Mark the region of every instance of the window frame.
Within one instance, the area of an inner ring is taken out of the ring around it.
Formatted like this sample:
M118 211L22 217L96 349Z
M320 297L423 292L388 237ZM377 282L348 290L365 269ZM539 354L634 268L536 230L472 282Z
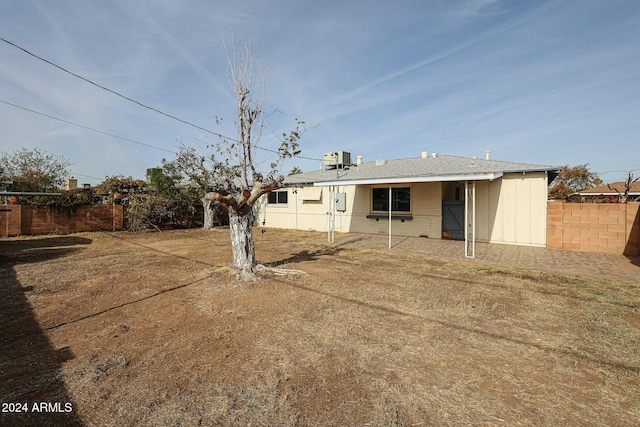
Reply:
M275 190L267 193L267 205L273 206L284 205L288 205L288 190Z
M391 186L392 194L392 214L411 214L412 210L412 200L411 196L412 190L412 185L407 186ZM375 186L371 187L370 198L370 213L389 213L388 208L388 198L389 186ZM376 209L376 201L374 195L375 191L385 190L384 205L384 210ZM402 201L403 199L396 194L401 190L408 190L408 210L399 210L400 203L407 203Z

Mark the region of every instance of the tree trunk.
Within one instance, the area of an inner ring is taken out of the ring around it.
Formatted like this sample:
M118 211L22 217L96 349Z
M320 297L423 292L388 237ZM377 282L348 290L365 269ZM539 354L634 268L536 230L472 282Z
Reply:
M239 278L243 281L252 281L256 279L255 275L257 262L256 262L254 242L252 232L252 228L254 220L252 207L246 206L237 211L231 207L229 210L229 222L233 256L233 267L237 270Z
M203 198L202 201L204 212L204 218L203 229L210 230L214 228L215 211L214 210L214 201Z

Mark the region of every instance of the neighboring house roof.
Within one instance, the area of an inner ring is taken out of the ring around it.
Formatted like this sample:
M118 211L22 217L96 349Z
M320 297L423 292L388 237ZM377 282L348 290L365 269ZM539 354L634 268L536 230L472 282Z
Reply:
M561 167L546 165L542 165L444 155L394 160L366 162L358 166L354 165L344 169L324 169L288 176L285 180L285 184L293 185L298 184L314 184L318 186L335 185L368 184L387 184L413 182L425 182L475 180L491 180L496 179L506 173L517 172L559 171Z
M615 183L606 184L596 187L592 189L583 190L573 194L586 196L593 195L618 195L623 194L625 190L626 182L613 182ZM640 181L635 181L637 182L632 183L630 190L629 195L640 195Z

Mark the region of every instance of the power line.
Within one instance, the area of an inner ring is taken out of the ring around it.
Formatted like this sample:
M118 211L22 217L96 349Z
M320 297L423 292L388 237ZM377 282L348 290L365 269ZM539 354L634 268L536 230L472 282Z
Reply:
M615 170L603 172L598 173L600 176L608 174L619 173L623 173L624 175L619 178L616 178L615 181L622 181L626 180L629 174L634 172L640 170L640 168L636 169L633 169L628 171L626 170Z
M24 48L12 42L0 37L0 40L20 50L29 55L54 67L99 88L147 109L195 128L226 140L241 143L237 139L226 136L177 117L145 104L95 82L89 79L71 71L51 61L39 56ZM280 154L278 151L256 146L255 148L273 153ZM324 159L313 158L302 156L294 156L303 159L321 161ZM150 146L154 148L159 148L157 147ZM22 107L17 107L20 108L27 109ZM40 114L47 116L41 113L37 113Z
M177 152L138 141L128 138L120 136L107 132L99 130L67 120L44 113L25 107L0 99L0 103L2 103L10 106L55 120L74 126L97 133L115 138L132 143L151 148L178 155ZM277 151L261 147L256 147L256 148L276 154L281 154ZM322 160L301 156L295 156L295 157L304 159L315 160Z
M80 75L37 55L22 47L1 37L0 40L14 47L35 58L44 62L88 83L138 105L142 107L150 110L198 129L225 139L237 141L233 139L200 126L167 113L126 96L114 90L108 88Z
M97 177L83 174L75 172L71 172L72 175L74 176L78 176L87 178L91 178L101 180L105 179L103 178Z
M1 103L39 115L75 126L84 129L115 138L136 144L160 150L174 154L178 154L177 152L134 140L129 138L122 137L117 135L102 131L82 125L63 119L44 113L28 108L0 99L0 103Z

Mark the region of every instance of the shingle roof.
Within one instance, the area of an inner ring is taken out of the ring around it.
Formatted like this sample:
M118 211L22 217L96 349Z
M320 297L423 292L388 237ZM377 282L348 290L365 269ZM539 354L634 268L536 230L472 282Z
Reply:
M613 182L615 183L606 184L593 188L594 189L583 190L575 194L589 195L594 194L619 194L624 193L625 189L626 182ZM631 184L630 193L635 194L640 194L640 181L637 181Z
M498 174L514 172L558 171L562 168L555 166L480 159L446 155L437 155L436 157L399 159L394 160L367 162L357 166L353 165L347 169L341 169L337 171L335 169L319 170L288 176L285 180L285 184L302 184L341 181L354 181L406 179L415 178L442 178L442 180L456 180L456 177L471 176L486 174Z

